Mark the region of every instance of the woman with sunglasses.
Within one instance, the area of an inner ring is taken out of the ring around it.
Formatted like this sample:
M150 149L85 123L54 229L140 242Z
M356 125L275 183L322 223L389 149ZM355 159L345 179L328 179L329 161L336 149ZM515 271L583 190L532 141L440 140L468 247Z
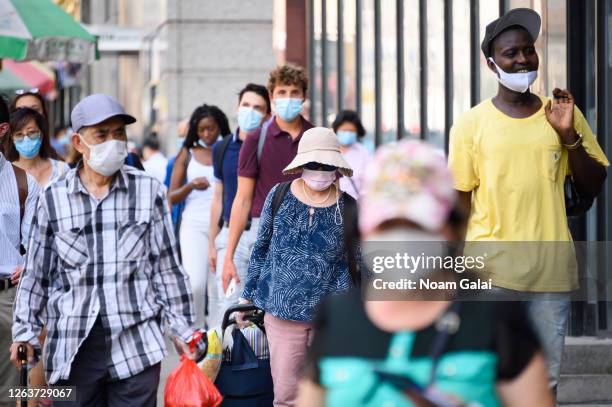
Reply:
M334 132L330 129L318 127L306 131L300 140L296 157L284 170L283 174L302 173L301 177L289 183L279 184L272 189L265 202L260 221L257 238L250 259L245 287L241 296L241 303L251 302L265 311L264 323L270 350L270 360L274 389L274 405L295 405L300 369L312 332L312 321L315 309L323 298L329 295L349 290L352 285L343 238L343 213L348 201L354 199L339 190L337 172L348 177L352 176L352 170L341 155L338 140Z
M45 187L65 172L65 163L57 160L57 155L51 146L45 119L40 113L30 108L18 108L10 114L11 137L6 137L4 148L6 158L35 178L41 187Z
M40 114L44 116L45 120L48 120L48 115L44 99L37 88L27 90L20 90L15 92L15 96L12 101L10 107L11 113L17 109L26 107L32 109L36 111Z

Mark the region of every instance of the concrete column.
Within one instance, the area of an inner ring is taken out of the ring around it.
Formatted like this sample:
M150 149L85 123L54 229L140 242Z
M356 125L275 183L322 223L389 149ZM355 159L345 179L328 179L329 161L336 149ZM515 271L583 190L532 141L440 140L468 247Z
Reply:
M229 116L232 130L236 127L235 116L238 92L248 81L267 85L268 72L276 65L272 47L272 28L273 2L268 0L225 0L221 2L214 0L167 1L167 48L158 86L158 102L166 111L160 111L160 130L168 136L169 146L174 141L178 121L190 115L197 106L204 103L217 105Z

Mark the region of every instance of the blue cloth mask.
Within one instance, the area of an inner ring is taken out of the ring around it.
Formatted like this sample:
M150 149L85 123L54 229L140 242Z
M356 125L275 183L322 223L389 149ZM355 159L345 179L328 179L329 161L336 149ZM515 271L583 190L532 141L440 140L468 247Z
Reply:
M349 146L353 144L357 141L357 133L353 131L342 131L342 130L337 132L337 135L339 143L344 146Z
M243 106L239 108L238 115L238 124L241 130L248 132L251 132L257 129L260 125L263 118L263 114L252 108Z
M42 140L40 133L26 136L20 141L15 141L15 146L19 154L24 157L29 159L35 157L39 152L41 146Z
M300 114L302 107L303 99L289 98L276 98L275 101L275 113L283 120L289 122L293 120Z
M185 138L177 138L176 143L177 152L178 150L179 152L182 148L184 144L185 140Z

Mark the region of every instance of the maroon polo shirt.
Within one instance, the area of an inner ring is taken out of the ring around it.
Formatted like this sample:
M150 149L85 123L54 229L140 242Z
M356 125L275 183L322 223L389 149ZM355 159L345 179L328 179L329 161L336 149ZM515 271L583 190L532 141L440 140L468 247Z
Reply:
M298 178L299 174L283 176L282 171L296 156L299 142L304 132L314 126L302 117L302 128L298 137L293 141L291 135L278 127L276 119L269 125L261 156L261 162L258 164L257 149L260 133L260 129L247 136L240 151L238 166L238 176L256 179L255 190L251 211L251 218L259 218L266 198L271 189L277 184Z

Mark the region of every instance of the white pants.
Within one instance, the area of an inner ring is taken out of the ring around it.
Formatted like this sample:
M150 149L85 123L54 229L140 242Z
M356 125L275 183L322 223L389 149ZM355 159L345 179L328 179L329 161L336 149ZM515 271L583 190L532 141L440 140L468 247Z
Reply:
M226 227L222 228L215 241L217 252L217 265L216 280L217 290L220 297L219 318L222 319L225 312L228 308L238 303L246 282L249 258L257 236L257 231L259 223L259 217L252 220L250 230L243 232L236 249L234 256L234 261L240 281L237 285L233 295L227 298L224 294L222 283L222 273L229 235L229 228Z
M179 235L181 249L181 253L183 266L190 279L192 289L194 298L195 312L195 328L210 327L214 327L220 325L221 321L218 317L219 299L217 292L214 275L210 270L208 263L208 242L209 222L200 222L189 219L182 219ZM206 297L208 297L208 318L205 317L206 303Z

